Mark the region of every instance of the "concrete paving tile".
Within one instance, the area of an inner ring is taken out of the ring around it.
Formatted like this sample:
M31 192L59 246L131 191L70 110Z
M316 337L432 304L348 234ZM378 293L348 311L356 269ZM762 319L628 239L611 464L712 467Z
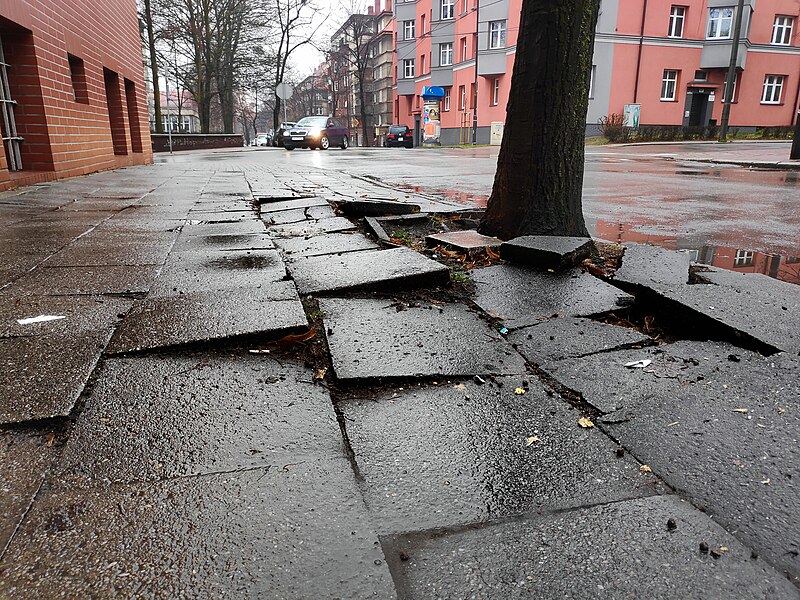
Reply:
M320 234L355 230L357 226L344 217L334 217L316 221L274 226L268 228L269 233L274 236L287 238L318 235Z
M422 255L408 248L397 248L388 250L374 250L354 252L337 255L330 255L309 257L303 260L289 263L287 267L301 294L320 293L333 293L348 290L371 290L375 291L405 289L428 286L432 287L444 285L449 281L449 271L445 266Z
M257 470L126 486L117 485L85 491L54 490L39 500L3 559L3 576L0 580L0 597L100 597L145 595L156 598L212 598L227 597L284 600L288 598L395 598L392 580L375 533L371 528L347 460L333 458L328 461L281 461Z
M471 271L471 276L476 285L475 303L490 315L502 319L506 326L511 329L532 325L555 316L588 316L612 311L634 300L631 296L589 274L572 271L557 273L541 272L518 266L499 265Z
M470 527L448 533L411 535L384 542L384 549L397 582L400 597L454 599L472 597L517 599L528 598L656 598L668 600L741 599L795 599L799 595L789 582L763 561L751 558L750 551L710 518L674 496L660 496L607 504L543 517L534 517L482 527ZM723 546L727 548L717 560L697 550L702 540L717 551ZM666 524L669 519L675 519L678 528L669 532ZM400 552L409 558L405 561L399 560Z
M5 430L0 428L0 556L31 505L48 471L55 454L53 443L55 434L52 430L45 428L35 432L15 430Z
M173 252L194 251L198 250L205 251L257 250L275 248L275 246L269 235L265 232L260 234L232 235L180 236L173 247Z
M196 219L189 219L183 227L181 233L181 237L196 235L206 236L215 235L238 235L261 234L266 231L264 223L257 219L253 219L228 223L211 223Z
M262 219L268 226L298 223L311 220L307 215L304 208L297 208L290 210L271 212L264 215Z
M135 302L131 299L103 296L37 296L8 294L0 296L0 337L24 337L58 335L65 336L100 330L111 330L124 316ZM16 322L20 319L34 318L42 315L61 316L65 318L46 322L23 325Z
M172 252L157 279L152 286L151 297L161 297L196 292L266 287L277 287L283 289L281 284L286 277L286 270L277 250L261 250L229 251L192 251Z
M108 236L103 239L94 238L77 240L47 260L46 267L100 266L159 265L163 263L173 244L178 234L169 234L158 239L140 239L146 236L134 236L123 234L119 236Z
M110 353L120 353L218 340L260 334L269 339L276 339L291 333L296 333L308 327L305 312L292 282L281 282L270 286L237 290L186 293L181 295L146 299L138 302L118 327L106 351Z
M688 253L668 250L644 244L626 244L621 266L614 276L615 281L638 285L648 286L654 284L659 284L671 286L688 284L689 275L690 257Z
M243 350L173 353L106 360L86 400L86 405L65 448L53 478L53 485L87 487L107 481L118 482L149 481L274 464L292 463L342 454L343 443L329 395L325 388L312 383L312 371L293 361L249 354Z
M439 306L425 304L401 312L388 300L350 299L322 299L320 304L328 334L328 341L336 374L340 380L448 375L501 374L526 373L523 358L483 320L464 306L451 304Z
M477 231L471 230L461 231L431 235L426 237L426 242L428 246L434 246L443 245L459 251L472 252L479 251L483 251L487 248L498 249L502 242L497 238L480 234Z
M522 236L503 243L500 248L500 254L502 258L517 264L543 269L561 270L574 267L590 256L594 249L594 245L592 239L581 237L553 236Z
M549 397L536 379L522 396L514 393L529 376L497 378L500 384L448 381L434 387L404 386L404 390L339 402L361 475L366 501L381 535L485 521L530 512L561 509L648 495L664 489L653 476L641 472L635 460L615 457L616 444L596 429L582 429L577 422L582 414L560 399Z
M1 291L0 294L19 294L60 296L65 295L139 294L147 293L156 277L159 266L153 265L132 265L49 267L42 265L18 279L10 286Z
M278 247L282 249L287 260L293 261L309 257L364 250L378 250L379 246L361 234L355 233L333 233L316 236L295 238L278 238L275 242Z
M419 213L421 209L419 205L388 200L370 199L366 198L352 199L337 199L335 203L337 207L344 215L357 218L367 216L373 217L391 215Z
M581 318L560 318L541 322L539 325L523 328L510 333L508 340L517 345L518 351L530 361L537 364L569 357L577 357L635 345L649 345L655 343L653 339L646 335L625 327L616 326Z
M301 197L296 199L271 202L261 202L259 207L262 218L268 213L299 209L304 209L308 207L329 206L328 202L324 198L314 197Z
M253 220L257 218L252 210L239 208L239 211L212 210L200 211L194 209L188 213L188 218L192 220L201 220L212 223L239 223Z
M94 368L111 334L110 330L106 332L0 339L0 423L15 423L38 419L69 415Z

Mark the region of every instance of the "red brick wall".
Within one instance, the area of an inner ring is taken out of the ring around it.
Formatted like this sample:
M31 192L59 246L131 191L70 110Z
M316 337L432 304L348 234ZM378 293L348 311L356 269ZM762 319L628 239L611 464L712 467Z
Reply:
M11 175L11 180L40 179L46 172L48 178L73 176L110 168L152 162L142 59L135 0L1 0L0 5L0 30L11 66L8 77L20 87L20 132L26 139L22 150L30 155L30 160L22 159L25 171ZM75 98L68 55L82 59L85 76L85 97ZM0 190L9 185L4 151L0 157ZM108 80L115 81L114 94L107 98L105 85ZM109 99L114 107L114 136L109 115ZM27 37L30 45L20 44ZM38 106L34 96L40 97Z

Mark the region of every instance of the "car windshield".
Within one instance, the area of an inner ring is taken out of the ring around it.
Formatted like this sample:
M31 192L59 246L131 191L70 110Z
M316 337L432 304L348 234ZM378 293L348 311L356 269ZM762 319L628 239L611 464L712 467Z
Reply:
M308 126L321 127L325 127L327 123L327 117L305 117L298 121L296 126L303 126L310 127Z

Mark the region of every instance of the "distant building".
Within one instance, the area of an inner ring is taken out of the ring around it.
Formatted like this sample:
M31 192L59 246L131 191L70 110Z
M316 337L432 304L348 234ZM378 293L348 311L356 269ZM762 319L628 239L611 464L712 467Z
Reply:
M3 150L0 154L0 189L152 161L142 57L135 0L1 0L0 5L0 90L8 90L10 97L0 97Z
M587 133L597 132L597 119L610 113L623 114L627 105L639 104L641 125L706 126L720 123L725 76L729 65L736 0L602 0L591 77ZM440 116L442 144L471 141L472 122L477 110L477 142L488 143L493 122L502 127L513 69L522 0L398 0L394 6L396 63L395 68L394 119L413 128L423 109L422 86L444 87ZM800 7L797 0L758 0L746 0L730 124L740 128L792 126L797 110L800 91Z

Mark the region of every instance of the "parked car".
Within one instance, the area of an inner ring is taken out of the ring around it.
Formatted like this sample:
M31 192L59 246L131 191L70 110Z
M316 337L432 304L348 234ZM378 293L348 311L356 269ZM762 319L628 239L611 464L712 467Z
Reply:
M402 125L391 125L388 131L385 145L388 147L398 147L413 148L413 130L406 126Z
M286 123L281 123L280 127L275 131L272 140L272 145L275 147L282 147L284 144L284 136L287 130L295 126L295 122L284 122Z
M309 116L303 118L285 134L283 145L286 150L293 150L297 147L326 150L334 145L346 150L349 146L349 129L342 123L333 117L315 116Z
M253 142L253 145L258 147L263 146L270 146L270 135L267 133L262 133L257 135Z

